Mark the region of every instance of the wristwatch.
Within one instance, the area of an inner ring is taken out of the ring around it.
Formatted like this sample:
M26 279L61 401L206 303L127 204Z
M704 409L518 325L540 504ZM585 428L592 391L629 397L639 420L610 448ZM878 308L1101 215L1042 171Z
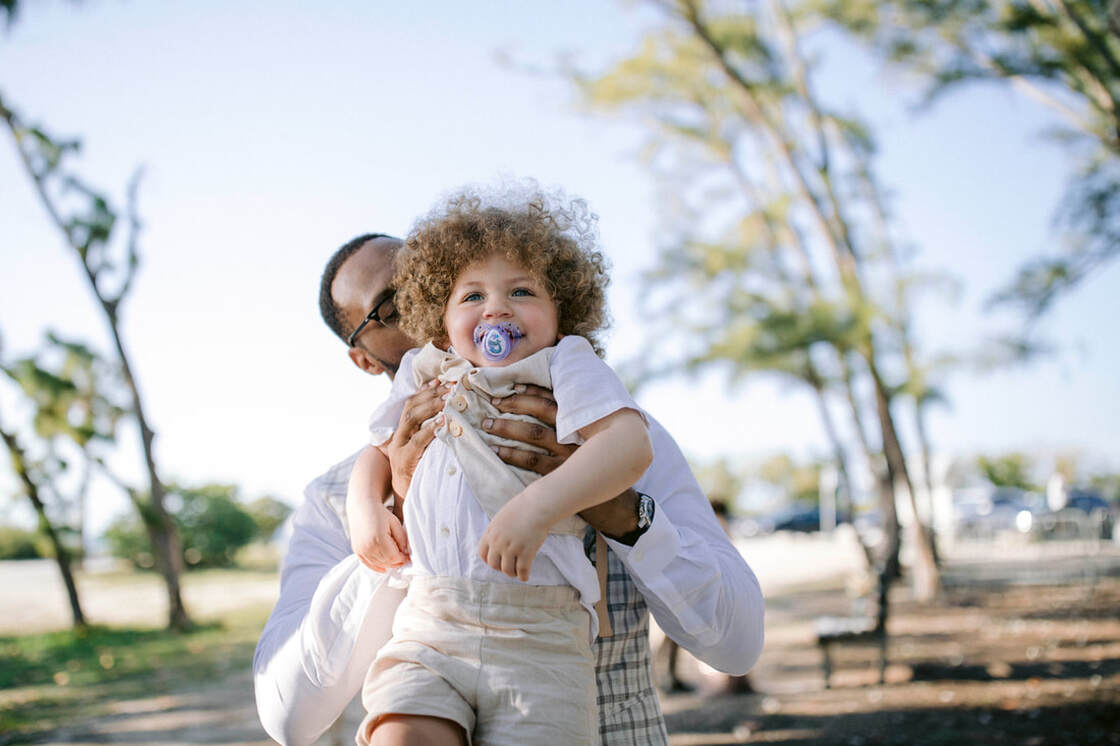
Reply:
M617 538L617 541L628 546L633 546L652 524L656 506L654 500L649 496L643 493L637 492L638 497L637 506L637 528L632 531Z

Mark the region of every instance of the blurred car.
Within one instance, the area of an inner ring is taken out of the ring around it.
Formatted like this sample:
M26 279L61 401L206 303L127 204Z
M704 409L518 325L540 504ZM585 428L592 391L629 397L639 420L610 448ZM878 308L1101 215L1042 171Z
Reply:
M766 534L773 532L774 528L773 520L768 516L746 516L731 520L730 531L733 536L749 538Z
M1070 490L1065 506L1059 510L1045 513L1038 518L1036 530L1040 537L1047 539L1111 539L1114 533L1116 518L1115 511L1108 501L1094 491L1074 488Z
M1098 511L1102 513L1111 515L1112 511L1112 505L1097 493L1092 491L1077 489L1072 489L1066 503L1065 508L1079 510L1090 515Z
M807 505L793 505L765 515L748 516L735 519L731 524L731 533L736 536L750 537L773 533L777 531L812 532L820 531L820 518L819 507Z
M821 527L819 507L814 506L795 506L775 515L773 519L773 531L812 532L819 531Z
M999 487L964 490L954 495L954 533L959 538L986 539L1005 534L1027 534L1036 526L1036 516L1045 511L1041 496L1017 488Z

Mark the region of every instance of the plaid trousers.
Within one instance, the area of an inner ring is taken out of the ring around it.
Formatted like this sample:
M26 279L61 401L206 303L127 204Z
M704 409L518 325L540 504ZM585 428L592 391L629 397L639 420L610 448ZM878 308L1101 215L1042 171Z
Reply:
M621 561L613 552L608 552L607 605L613 632L612 637L596 639L592 651L596 657L596 671L600 717L600 732L603 746L668 746L668 736L653 679L649 640L649 613L645 602ZM595 531L589 530L584 542L593 563Z

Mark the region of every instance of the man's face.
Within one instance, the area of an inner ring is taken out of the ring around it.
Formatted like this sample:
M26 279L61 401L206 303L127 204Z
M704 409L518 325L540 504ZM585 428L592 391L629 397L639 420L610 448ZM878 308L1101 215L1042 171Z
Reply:
M389 293L393 270L393 255L401 244L395 239L382 237L370 240L346 260L339 269L331 286L331 295L341 310L349 330L353 330L360 324L373 307ZM349 353L352 360L359 368L374 375L384 372L393 378L404 353L414 345L404 334L394 327L386 327L375 322L368 324L357 336Z

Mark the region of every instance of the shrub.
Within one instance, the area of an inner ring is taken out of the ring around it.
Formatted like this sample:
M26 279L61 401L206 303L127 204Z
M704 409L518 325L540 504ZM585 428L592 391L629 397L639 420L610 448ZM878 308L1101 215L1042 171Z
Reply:
M269 496L265 496L247 504L245 508L256 526L256 539L267 542L292 512L292 508L288 504Z
M184 563L187 568L224 567L232 565L234 553L253 539L257 529L256 524L243 507L236 502L237 487L230 485L210 484L194 488L175 486L169 487L169 505L178 504L172 514L179 530ZM105 533L112 555L131 560L138 568L147 569L154 566L154 558L146 532L137 517L131 516L117 520Z
M12 526L0 526L0 560L38 559L52 556L50 552L46 550L44 537L33 531Z

